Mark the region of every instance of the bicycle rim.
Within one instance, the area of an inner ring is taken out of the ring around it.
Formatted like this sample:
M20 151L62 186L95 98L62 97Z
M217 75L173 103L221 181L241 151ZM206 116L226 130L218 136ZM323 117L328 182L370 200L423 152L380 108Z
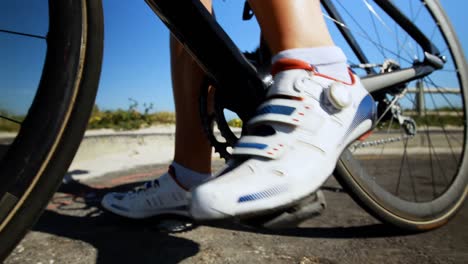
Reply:
M31 86L31 102L23 103L27 108L18 120L3 116L3 120L13 119L18 126L17 129L2 138L2 152L0 156L0 240L0 260L4 257L24 235L27 230L35 221L57 187L77 149L93 104L98 81L102 48L102 32L100 19L89 18L90 12L87 8L95 9L91 13L98 14L102 12L99 1L90 2L84 0L71 2L43 1L37 4L48 6L45 14L48 24L43 35L35 38L43 41L44 51L43 62L34 70L39 72L36 87ZM21 38L13 50L19 49L21 42L32 35L18 30L1 30L13 38ZM87 64L95 63L92 74ZM93 43L90 50L90 35Z
M454 32L438 1L415 1L393 1L434 43L447 60L443 69L434 72L430 75L388 92L379 102L381 111L374 134L365 141L353 143L343 154L337 166L336 174L338 179L349 191L352 197L371 214L384 221L411 230L427 230L443 225L460 208L467 193L467 158L465 154L466 142L466 88L467 82L465 58ZM411 67L417 60L422 61L425 53L414 40L405 32L372 1L333 1L345 20L344 27L350 29L363 46L369 61L369 65L362 65L349 49L347 53L354 70L364 77L370 70L377 73L390 71L397 68ZM328 17L332 24L337 23ZM394 98L401 95L401 99ZM411 130L414 124L415 131Z

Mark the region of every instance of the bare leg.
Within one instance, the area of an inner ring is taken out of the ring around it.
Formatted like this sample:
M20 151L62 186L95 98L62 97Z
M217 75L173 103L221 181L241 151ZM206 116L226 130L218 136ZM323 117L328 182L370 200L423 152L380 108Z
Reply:
M109 193L103 197L101 203L104 208L118 215L130 218L141 219L163 214L178 214L187 216L187 209L189 201L186 195L189 189L207 179L211 176L211 145L204 134L199 115L199 96L204 74L200 68L179 42L172 35L170 40L171 56L171 63L173 90L176 113L176 133L174 161L169 168L167 172L159 177L147 182L136 191L120 193ZM203 0L203 4L211 11L211 0Z
M309 47L330 46L334 45L325 23L320 7L320 0L250 0L249 2L259 22L266 40L274 55L281 51L289 49Z
M335 46L326 25L321 9L319 0L251 0L250 3L255 12L262 29L263 35L271 50L275 57L273 57L274 62L281 58L298 59L314 65L316 70L334 78L346 82L350 82L346 56L340 48Z
M205 75L198 65L184 49L182 45L171 35L171 63L173 90L175 103L176 117L176 127L175 152L174 161L189 169L193 170L200 173L211 173L211 146L204 133L199 115L199 100L200 88ZM211 0L203 0L202 2L211 12Z

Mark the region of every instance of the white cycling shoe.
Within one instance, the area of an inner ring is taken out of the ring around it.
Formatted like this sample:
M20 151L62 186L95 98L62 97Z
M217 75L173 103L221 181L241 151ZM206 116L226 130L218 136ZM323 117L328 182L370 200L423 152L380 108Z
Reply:
M263 131L262 136L254 135L243 136L238 142L233 151L234 159L218 177L195 188L191 195L191 216L203 220L228 218L235 216L257 215L292 204L317 190L331 174L341 153L347 145L364 135L372 129L376 111L375 102L362 85L358 77L350 73L351 83L345 83L317 73L312 66L302 61L290 59L282 59L273 65L274 79L274 83L268 92L268 100L259 107L256 116L248 122L249 131Z
M135 219L141 219L155 216L168 214L173 215L189 216L189 208L188 191L180 185L176 179L174 170L171 165L168 172L157 179L146 182L144 186L135 189L129 192L123 193L109 193L105 195L101 202L102 206L109 211L118 215Z

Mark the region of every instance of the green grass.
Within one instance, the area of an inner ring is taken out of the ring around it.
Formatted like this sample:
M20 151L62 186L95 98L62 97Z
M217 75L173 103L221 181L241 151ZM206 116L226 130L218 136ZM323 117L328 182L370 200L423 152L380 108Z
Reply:
M130 105L128 109L122 109L101 111L97 105L95 105L88 123L88 129L95 129L108 128L116 130L134 130L160 124L175 124L175 113L169 112L150 112L153 108L153 104L143 104L143 111L137 111L138 103L130 98ZM7 119L8 118L16 120L21 122L24 118L24 116L16 115L12 114L7 111L0 109L0 132L16 132L20 130L20 125Z
M108 128L116 130L134 130L160 124L175 124L175 113L171 112L150 112L153 108L153 104L143 104L143 111L137 111L138 103L130 98L130 106L127 110L122 109L101 111L97 105L95 105L88 123L88 129L95 129ZM450 126L460 127L464 126L464 119L455 115L446 115L440 116L432 114L424 116L412 116L419 127L424 127L429 126L433 127ZM5 132L17 132L21 126L4 118L0 118L0 131ZM24 116L15 115L0 109L0 115L9 118L20 121L24 120ZM238 117L228 121L228 125L232 127L242 127L242 121ZM378 129L387 129L390 121L384 121L378 127ZM392 127L394 130L399 128L398 122L394 119Z
M108 128L116 130L134 130L143 128L158 124L175 124L175 114L171 112L151 112L153 105L151 104L144 104L143 107L144 108L143 112L137 111L138 103L130 98L131 103L128 109L124 110L122 109L101 111L97 105L94 106L88 125L88 129L95 129Z
M233 118L235 119L230 119L232 120L228 121L228 125L231 127L236 127L241 128L243 124L242 120L238 118Z
M20 125L5 118L7 118L12 119L20 122L25 118L23 117L25 116L12 114L5 110L0 109L0 132L15 132L19 131Z

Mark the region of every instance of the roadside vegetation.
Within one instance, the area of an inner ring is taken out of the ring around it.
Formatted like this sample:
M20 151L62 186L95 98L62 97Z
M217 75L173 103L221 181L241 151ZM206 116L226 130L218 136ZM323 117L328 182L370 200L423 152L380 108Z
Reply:
M0 132L15 132L19 130L20 126L20 125L15 122L11 121L12 120L16 120L14 121L21 122L24 118L24 116L11 114L7 111L0 109Z
M166 111L160 112L155 112L153 104L144 104L140 108L138 102L130 98L130 106L126 109L106 110L102 110L95 104L88 125L88 129L97 129L134 130L149 127L154 125L169 124L175 124L175 113ZM436 111L428 112L426 116L417 116L416 112L407 112L407 114L413 117L419 127L440 127L442 123L446 126L460 127L464 126L464 121L460 110L446 109L441 108ZM20 125L7 119L12 119L21 122L25 116L12 114L7 111L0 109L0 132L15 132L19 130ZM242 127L242 120L235 118L228 121L228 124L232 127ZM380 129L388 129L389 121L384 121L377 127ZM399 129L398 121L394 120L391 125L393 129ZM437 115L442 113L442 116Z
M241 128L243 123L242 124L242 120L238 118L233 118L235 119L230 119L232 120L228 121L228 124L230 127L234 127Z
M148 127L159 124L175 124L175 114L171 112L152 112L153 108L153 104L143 104L143 111L139 111L138 108L139 104L134 100L130 99L131 102L129 108L125 110L122 109L101 111L97 105L94 106L88 125L88 129L95 129L108 128L116 130L133 130Z

